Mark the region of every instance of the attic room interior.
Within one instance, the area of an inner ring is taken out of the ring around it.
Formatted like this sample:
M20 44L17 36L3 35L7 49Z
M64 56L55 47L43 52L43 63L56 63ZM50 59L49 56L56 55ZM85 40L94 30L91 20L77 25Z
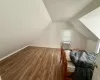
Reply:
M100 58L100 27L100 0L0 0L0 80L100 80L100 70L99 66Z

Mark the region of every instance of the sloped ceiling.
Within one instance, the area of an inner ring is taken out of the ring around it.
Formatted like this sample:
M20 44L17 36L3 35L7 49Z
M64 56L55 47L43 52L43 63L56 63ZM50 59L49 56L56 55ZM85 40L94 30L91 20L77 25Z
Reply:
M81 22L85 25L86 25L86 26L90 31L91 29L91 33L92 31L100 40L100 7L97 8L91 12L87 14L81 18L80 19Z
M89 4L83 8L80 12L73 16L74 19L78 19L90 12L94 10L95 9L100 6L100 0L91 0L93 1L89 3L91 4Z
M94 36L96 35L90 31L83 23L79 21L80 18L87 14L95 9L100 6L100 0L93 0L91 3L86 6L78 13L71 18L70 21L74 26L77 30L85 36L88 37L88 38L93 40L96 41L98 40L98 37Z
M85 27L86 26L82 24L79 20L74 20L74 19L71 21L69 22L73 24L71 25L74 25L75 29L81 33L82 34L89 39L94 40L92 41L97 41L98 39L89 29Z
M78 31L82 34L88 38L93 40L96 41L97 41L98 38L87 28L86 29L85 25L82 24L78 19L92 10L98 6L99 0L43 0L48 11L50 16L52 17L50 18L54 21L59 21L70 22L76 29ZM97 6L96 4L97 2ZM94 7L91 7L92 6Z
M68 19L72 17L79 12L81 11L79 10L82 10L85 6L91 2L91 0L44 0L44 2L50 15L53 21L54 20Z

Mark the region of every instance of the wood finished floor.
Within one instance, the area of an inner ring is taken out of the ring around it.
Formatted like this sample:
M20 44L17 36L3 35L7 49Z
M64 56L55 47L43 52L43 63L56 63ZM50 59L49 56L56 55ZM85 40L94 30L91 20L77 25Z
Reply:
M59 60L60 58L60 50L56 49L48 48L32 47L28 47L26 48L23 50L22 50L19 52L11 56L0 62L0 73L2 80L63 80L61 68Z

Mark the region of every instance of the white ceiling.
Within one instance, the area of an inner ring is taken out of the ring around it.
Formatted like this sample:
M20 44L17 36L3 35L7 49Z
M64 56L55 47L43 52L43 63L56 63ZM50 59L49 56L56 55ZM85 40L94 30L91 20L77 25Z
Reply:
M75 29L78 31L82 34L89 39L94 40L92 41L97 41L99 39L86 27L84 26L86 25L82 24L79 20L72 20L71 22L73 26L74 24Z
M53 21L63 21L67 22L67 21L71 23L76 29L78 31L82 34L88 38L93 40L96 41L98 39L89 29L85 27L86 26L82 24L78 19L92 10L98 6L99 6L100 2L100 0L43 0L48 11L50 16Z
M98 8L87 14L81 18L80 19L81 22L85 25L86 25L87 28L91 30L91 32L93 32L100 40L100 7L98 7Z
M54 20L60 20L63 19L61 20L65 19L63 20L68 19L72 17L79 12L88 4L93 0L44 0L44 2L49 13L53 21Z
M98 39L97 35L96 37L95 34L91 32L92 31L88 29L83 23L79 21L80 18L87 14L95 9L100 6L100 0L93 0L90 4L85 7L78 13L70 19L70 21L78 31L88 38L93 40L95 41L99 40Z

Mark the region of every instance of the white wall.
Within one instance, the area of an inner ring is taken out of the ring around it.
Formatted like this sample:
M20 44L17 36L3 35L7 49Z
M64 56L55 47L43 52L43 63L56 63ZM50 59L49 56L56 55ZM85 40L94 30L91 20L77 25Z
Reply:
M89 13L81 18L80 19L81 22L90 30L100 39L100 7L98 7L98 8Z
M96 63L98 67L99 68L95 68L94 71L92 80L100 80L100 54L98 54L97 58Z
M31 45L35 46L48 47L56 48L60 48L61 36L61 32L62 30L67 28L66 23L62 22L55 22L51 23L50 25L47 25L49 26L45 28L43 32L42 32L40 36L38 36L37 40L36 38L33 44Z
M72 38L71 45L72 48L78 48L84 50L86 50L87 38L78 32L74 30L72 34Z
M64 22L54 22L52 23L46 28L44 30L41 34L34 42L32 45L35 46L47 47L58 48L60 47L60 43L62 38L61 34L63 30L69 30L69 29L73 31L71 40L72 46L72 48L86 49L86 44L87 38L85 37L81 34L75 30L74 29L72 26Z
M77 19L72 18L72 20L70 21L73 25L77 31L78 31L89 39L96 41L99 39L86 27L86 26Z
M73 48L77 48L86 50L86 49L87 39L88 41L87 37L86 37L75 28L75 25L71 24L72 23L67 22L68 29L72 31L71 44L72 49Z
M87 51L91 52L95 52L97 44L97 42L90 40L88 40L87 43L87 48L86 46L87 50Z
M47 27L47 26L51 21L51 19L44 5L42 0L0 0L0 58L3 57L16 50L33 42L34 42L34 38L38 36L43 29Z
M75 48L73 49L77 48L81 49L86 50L87 38L83 35L74 29L72 27L71 29L63 30L62 39L62 41L66 41L71 43L71 48Z

